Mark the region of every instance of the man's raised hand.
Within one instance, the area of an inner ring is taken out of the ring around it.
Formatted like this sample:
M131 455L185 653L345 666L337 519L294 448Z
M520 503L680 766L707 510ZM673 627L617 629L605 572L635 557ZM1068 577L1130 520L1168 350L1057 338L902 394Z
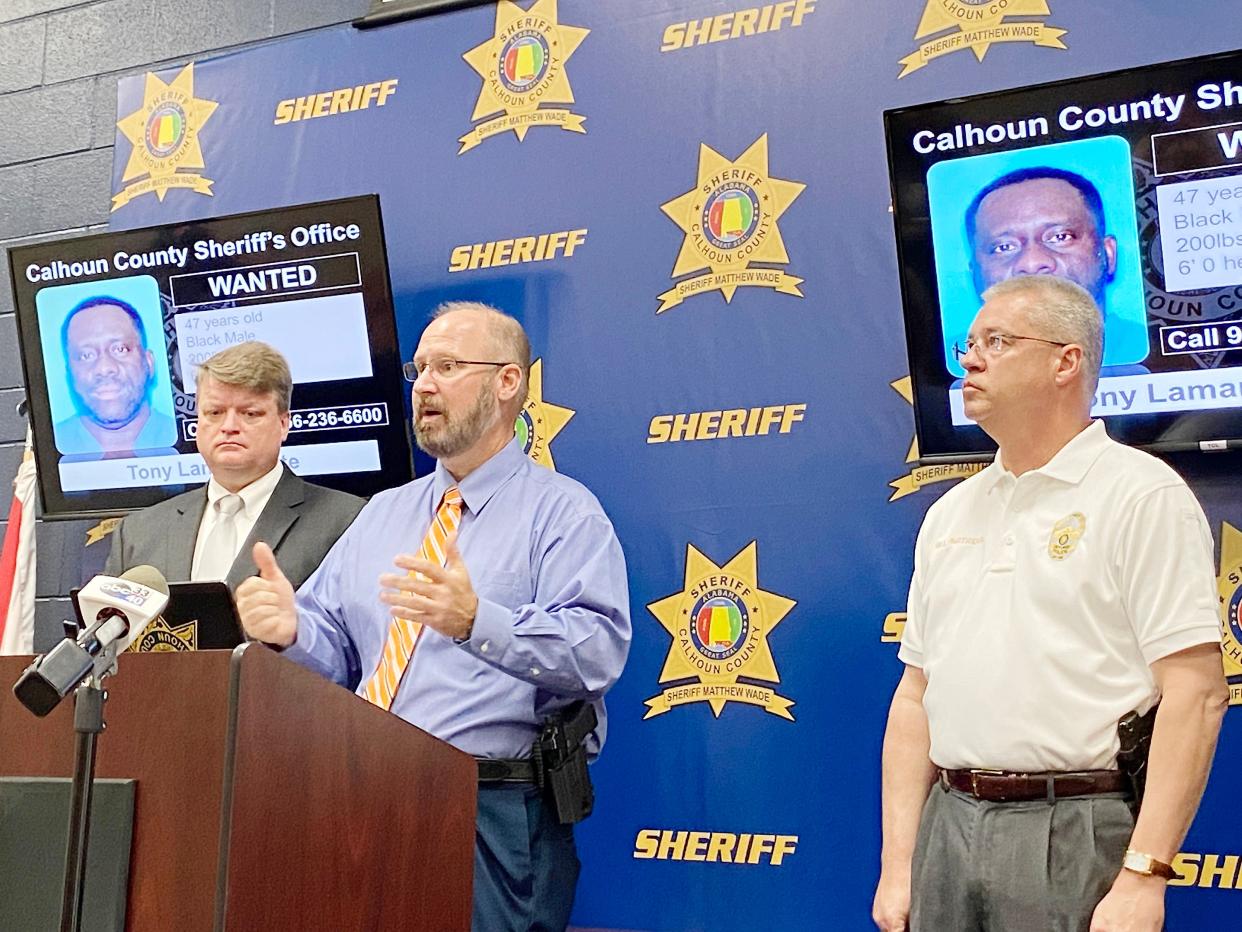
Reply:
M290 646L295 640L297 626L293 587L280 569L270 545L260 541L253 547L253 557L260 574L244 580L235 592L236 601L243 628L250 637L266 643L282 647Z

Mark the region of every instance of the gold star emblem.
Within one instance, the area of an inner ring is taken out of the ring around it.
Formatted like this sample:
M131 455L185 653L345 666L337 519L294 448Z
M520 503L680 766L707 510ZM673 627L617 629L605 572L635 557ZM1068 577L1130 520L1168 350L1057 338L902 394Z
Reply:
M543 399L543 382L542 359L536 359L531 366L529 376L529 386L527 402L517 420L515 432L524 450L536 463L555 470L555 465L550 449L550 443L576 413L573 409L553 404Z
M1242 532L1227 522L1222 522L1220 544L1220 570L1218 578L1218 591L1220 603L1224 671L1229 681L1229 705L1242 705Z
M658 682L692 681L668 688L648 701L645 719L668 712L673 707L706 700L717 718L729 700L755 705L792 722L792 700L778 695L770 687L739 682L739 677L775 684L781 682L767 638L797 602L760 588L757 581L757 541L752 541L722 567L688 543L682 590L646 606L673 639Z
M153 191L161 202L169 190L175 188L189 189L210 196L212 181L192 170L205 168L198 134L219 105L216 101L195 98L193 87L193 63L189 63L168 85L153 73L146 73L143 102L140 108L117 122L117 126L133 147L122 177L122 183L137 179L144 179L122 189L113 199L113 212L139 195Z
M89 546L98 542L108 536L120 523L122 519L117 517L103 519L96 525L90 528L86 532L85 546Z
M565 64L588 34L588 29L563 24L558 21L557 0L538 0L526 12L509 0L498 0L494 35L462 56L484 81L471 118L473 123L500 113L504 115L477 126L459 139L461 155L490 137L511 129L521 141L532 125L553 125L572 132L585 133L582 116L565 109L545 105L575 103Z
M946 481L964 479L987 467L985 462L941 464L933 466L914 466L909 473L888 483L894 490L888 501L894 501L916 492L925 486ZM903 397L907 403L913 406L913 393L911 377L907 376L890 383L890 387ZM912 440L905 459L906 464L916 464L920 456L917 435Z
M169 625L162 616L157 616L141 633L135 641L127 648L127 652L136 653L169 652L181 652L197 650L197 619L175 627Z
M887 483L894 490L887 501L891 502L903 498L918 491L924 487L939 482L964 479L986 467L987 463L970 463L938 464L934 466L918 466L919 450L917 436L912 439L905 458L905 464L915 464L909 473ZM883 633L880 640L886 643L900 643L907 617L905 611L886 614L883 624ZM906 376L889 384L909 405L913 406L913 391L911 378Z
M709 274L685 280L659 296L662 303L656 313L662 313L694 294L718 289L729 303L738 287L752 286L769 287L782 293L803 297L797 286L804 280L790 276L780 269L751 269L752 263L786 264L790 260L777 222L807 185L774 177L769 174L768 139L766 132L735 160L729 160L705 144L701 143L695 187L661 206L661 210L686 234L672 272L673 279L708 268Z
M1028 21L1003 22L1008 16L1048 16L1050 12L1047 0L1008 0L1004 3L988 2L984 0L927 0L915 36L916 40L952 29L959 30L923 44L913 53L900 60L903 70L897 77L902 78L945 54L970 48L978 61L982 61L993 42L1031 42L1039 47L1067 49L1060 38L1067 30L1047 26L1043 23Z

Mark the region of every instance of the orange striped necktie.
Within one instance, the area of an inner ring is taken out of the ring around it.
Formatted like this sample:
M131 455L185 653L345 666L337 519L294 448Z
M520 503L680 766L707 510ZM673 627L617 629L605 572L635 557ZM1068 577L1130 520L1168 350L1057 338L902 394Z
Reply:
M421 622L403 618L393 618L378 667L365 686L364 697L370 702L386 710L390 708L399 685L411 659L423 627ZM459 526L462 508L462 497L458 488L454 485L446 490L421 546L418 558L444 566L447 562L446 542ZM418 575L413 571L408 575Z

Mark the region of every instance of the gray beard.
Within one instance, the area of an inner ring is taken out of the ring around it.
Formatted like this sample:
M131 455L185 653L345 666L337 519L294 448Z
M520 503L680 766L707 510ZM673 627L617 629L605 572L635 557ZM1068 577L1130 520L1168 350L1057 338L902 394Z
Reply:
M437 459L456 456L466 451L476 443L490 425L499 409L494 395L484 386L470 409L460 416L450 419L448 415L442 413L443 424L429 430L420 428L416 419L414 429L416 445L424 452Z

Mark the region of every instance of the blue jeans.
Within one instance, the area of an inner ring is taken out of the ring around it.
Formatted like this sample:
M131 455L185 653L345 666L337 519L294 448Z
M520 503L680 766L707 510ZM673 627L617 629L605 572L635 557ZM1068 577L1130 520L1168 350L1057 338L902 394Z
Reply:
M563 932L569 921L579 869L572 825L559 824L553 808L532 784L486 784L479 786L474 871L472 932Z

